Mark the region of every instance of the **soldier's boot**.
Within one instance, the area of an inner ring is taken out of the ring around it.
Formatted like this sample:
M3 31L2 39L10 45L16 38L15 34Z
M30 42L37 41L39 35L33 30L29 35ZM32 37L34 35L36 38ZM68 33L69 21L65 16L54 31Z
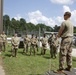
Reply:
M67 65L69 66L64 70L70 71L71 73L72 70L72 66Z

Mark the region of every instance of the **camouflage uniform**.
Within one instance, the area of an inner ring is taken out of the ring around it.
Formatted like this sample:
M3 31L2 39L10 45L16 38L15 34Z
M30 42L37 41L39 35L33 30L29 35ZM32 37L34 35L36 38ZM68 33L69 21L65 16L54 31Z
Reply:
M70 20L68 19L64 21L61 25L62 29L63 27L64 29L61 36L62 40L61 41L60 52L60 56L59 67L60 69L64 69L64 64L66 59L67 64L67 68L70 69L72 65L72 44L73 30L73 26Z
M6 49L7 37L5 34L1 34L2 39L3 43L3 47L2 45L3 49L3 50L5 53Z
M31 43L30 54L31 56L32 49L34 51L34 55L35 55L36 47L36 42L37 42L35 37L32 37L31 39Z
M54 39L54 41L52 45L52 49L53 53L52 52L53 57L55 57L56 59L58 50L59 43L58 39Z
M12 42L12 56L16 57L19 44L20 41L18 37L17 36L15 37L16 36L12 37L11 44Z
M2 47L3 43L1 35L0 36L0 53L2 51Z
M47 49L47 45L48 39L45 37L43 37L41 41L42 43L42 47L41 54L45 54Z
M28 52L29 42L30 42L30 38L26 35L24 38L24 47L23 54L26 50L26 54Z
M55 37L53 33L52 35L48 40L48 42L50 46L50 51L51 57L52 59L54 55L55 56L54 54L56 49L55 44Z
M37 36L35 37L36 43L36 48L38 52L38 41Z

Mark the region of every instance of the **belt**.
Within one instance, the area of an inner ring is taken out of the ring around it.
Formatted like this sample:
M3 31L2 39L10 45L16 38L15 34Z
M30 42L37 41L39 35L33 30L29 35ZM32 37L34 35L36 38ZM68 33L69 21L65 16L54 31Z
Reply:
M64 37L60 37L63 39L68 38L72 38L72 36L68 36Z

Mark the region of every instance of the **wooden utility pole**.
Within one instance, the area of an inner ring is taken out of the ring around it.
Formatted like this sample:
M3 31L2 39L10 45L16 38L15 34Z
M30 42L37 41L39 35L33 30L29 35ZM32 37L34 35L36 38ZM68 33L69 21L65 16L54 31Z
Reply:
M2 33L3 29L3 0L0 0L0 33Z

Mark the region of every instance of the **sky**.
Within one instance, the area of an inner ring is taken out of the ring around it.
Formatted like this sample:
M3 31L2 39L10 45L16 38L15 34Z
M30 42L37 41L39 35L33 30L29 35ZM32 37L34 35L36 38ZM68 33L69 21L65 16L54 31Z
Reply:
M64 12L69 11L70 11L72 15L71 18L72 21L74 26L76 26L76 0L4 0L3 13L3 15L7 15L6 14L10 16L10 19L13 18L17 19L15 20L20 20L20 18L24 18L28 24L28 22L30 22L36 25L36 24L41 23L46 24L48 26L54 27L56 25L60 26L62 21L63 21L63 18Z

